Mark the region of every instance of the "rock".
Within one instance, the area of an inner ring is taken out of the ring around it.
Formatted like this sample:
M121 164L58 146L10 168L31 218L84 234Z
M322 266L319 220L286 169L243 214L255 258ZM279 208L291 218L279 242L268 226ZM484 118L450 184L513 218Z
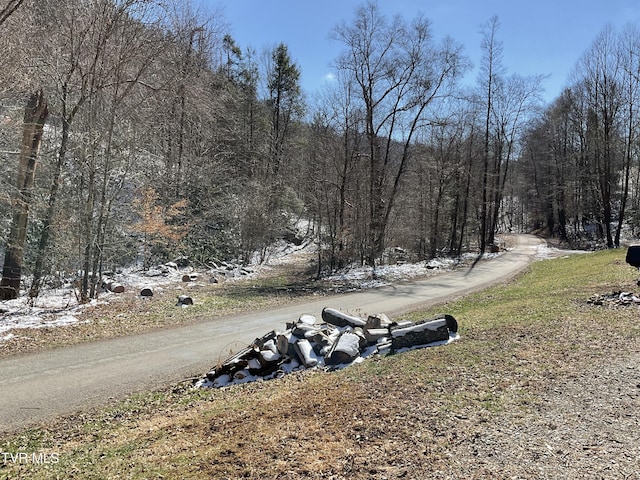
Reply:
M190 296L186 295L181 295L178 297L178 301L177 306L188 306L193 305L193 300Z

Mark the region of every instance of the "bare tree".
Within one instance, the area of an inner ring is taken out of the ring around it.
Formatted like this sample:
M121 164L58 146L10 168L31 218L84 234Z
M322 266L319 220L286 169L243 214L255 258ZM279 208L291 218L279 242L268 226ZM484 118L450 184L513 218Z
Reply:
M545 228L548 235L555 236L564 242L570 241L568 227L569 218L576 215L570 204L573 193L569 189L573 175L577 172L576 152L571 117L573 107L570 92L566 91L547 108L539 118L529 124L522 141L523 145L519 173L525 180L519 184L519 196L527 202L529 215L532 220L531 227L537 230Z
M503 45L496 37L500 25L497 17L493 17L481 29L483 54L479 79L480 91L479 97L484 110L484 146L482 160L482 198L479 218L480 224L479 250L481 256L489 245L494 243L495 236L501 223L500 217L502 204L512 159L517 153L519 136L523 127L540 102L539 94L544 76L540 75L523 77L516 74L507 76L502 63Z
M633 164L637 161L638 154L637 146L640 133L638 129L638 110L640 106L640 32L637 25L628 24L619 38L618 53L620 58L621 68L621 86L623 99L625 107L622 113L624 125L621 133L625 138L624 147L622 177L622 188L617 215L618 219L614 239L614 246L620 246L621 233L626 217L631 187L631 177Z
M491 167L491 196L489 200L492 208L489 214L490 218L489 228L487 232L487 244L493 244L500 225L500 213L511 164L514 156L518 153L520 136L523 128L537 109L543 76L522 77L518 75L511 75L498 84L498 88L495 93L492 111L494 131L493 136L493 161Z
M343 23L334 29L334 37L346 46L336 65L354 79L365 116L365 131L368 147L364 154L368 157L369 215L366 245L366 262L373 267L384 250L388 224L404 176L413 153L414 138L417 131L425 126L428 107L439 97L447 94L446 87L466 67L460 48L450 39L445 39L441 45L435 45L432 39L430 22L421 15L408 24L398 15L390 23L382 14L377 3L370 2L357 8L352 24Z
M363 169L361 152L364 139L364 114L357 99L357 88L352 79L343 79L329 83L317 98L309 143L309 158L304 177L311 184L304 189L312 193L308 201L312 206L317 224L317 235L319 243L319 251L318 274L320 274L324 260L331 271L343 267L355 258L359 258L363 253L358 239L364 236L357 231L361 225L358 216L367 207L363 200L362 189L358 187L363 177Z
M80 159L80 180L85 182L86 196L81 203L84 222L83 274L81 297L85 301L97 282L95 275L90 281L88 277L96 247L96 239L93 219L95 214L99 225L105 218L104 203L100 201L105 185L104 180L102 193L98 193L97 152L89 152L87 147L106 148L106 158L110 157L113 123L98 126L97 118L110 112L97 110L106 92L112 92L111 117L113 121L115 110L131 90L141 82L141 76L157 55L154 44L148 36L153 30L141 22L144 9L152 7L143 0L127 0L120 2L105 0L94 0L89 3L72 0L42 5L40 21L54 33L48 44L49 51L40 67L42 76L51 78L56 94L52 103L61 126L56 157L54 162L48 200L37 250L30 296L38 296L45 271L48 249L53 231L63 177L70 153L74 159ZM101 134L91 133L89 143L75 142L72 133L75 120L83 116L82 129L93 126L100 129ZM56 53L61 49L67 53L60 58ZM134 10L140 20L133 20ZM109 178L108 168L102 178ZM140 37L140 32L145 32L146 37ZM136 49L135 56L130 53Z
M600 208L597 213L597 220L603 231L607 247L612 248L614 244L612 229L614 194L621 169L620 158L620 118L622 110L622 90L620 82L620 60L616 50L617 46L616 38L612 29L608 26L600 34L578 62L575 74L579 81L577 91L584 97L586 110L585 136L587 141L587 154L594 168L595 176L592 180L599 198Z
M494 236L491 230L491 220L489 216L492 211L490 207L492 177L489 169L491 140L491 126L492 114L496 85L504 72L502 61L503 45L497 38L497 34L500 24L497 16L493 16L481 29L482 38L481 47L483 52L479 82L481 89L480 93L484 106L484 147L482 161L482 193L480 215L480 234L479 243L480 257L485 253L489 238Z
M24 3L24 0L9 0L5 6L0 9L0 26Z

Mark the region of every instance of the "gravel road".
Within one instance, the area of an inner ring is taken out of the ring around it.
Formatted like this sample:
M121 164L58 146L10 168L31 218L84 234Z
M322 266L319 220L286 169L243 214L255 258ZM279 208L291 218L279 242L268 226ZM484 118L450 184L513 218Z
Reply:
M62 348L0 360L0 432L14 431L61 415L104 404L113 398L120 398L133 393L172 384L189 377L202 375L218 361L271 330L283 329L286 323L295 320L304 312L318 316L325 306L362 314L383 313L393 317L409 311L450 300L514 277L533 261L538 247L543 241L531 235L516 235L512 249L498 258L480 262L473 267L420 280L362 292L332 296L266 311L224 318L189 326Z

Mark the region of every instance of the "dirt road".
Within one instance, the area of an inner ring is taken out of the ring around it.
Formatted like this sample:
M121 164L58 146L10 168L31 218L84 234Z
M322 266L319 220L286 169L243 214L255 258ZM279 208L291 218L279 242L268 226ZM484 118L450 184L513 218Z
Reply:
M132 393L175 383L186 378L203 375L218 361L271 330L278 330L304 313L315 314L319 319L322 309L326 306L365 315L369 313L384 313L393 317L408 311L450 300L515 276L533 261L537 246L544 242L534 236L518 235L512 250L495 259L479 262L475 267L435 276L428 279L363 292L326 297L268 311L230 317L181 328L174 328L146 334L90 343L1 360L0 365L0 432L14 431L65 414L71 414L84 408L105 404L112 398L120 398Z

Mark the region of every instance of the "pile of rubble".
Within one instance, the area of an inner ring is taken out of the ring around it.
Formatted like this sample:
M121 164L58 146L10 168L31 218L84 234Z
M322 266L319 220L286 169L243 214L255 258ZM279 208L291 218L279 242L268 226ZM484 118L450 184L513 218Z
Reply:
M631 292L614 291L612 293L603 295L599 294L592 295L587 301L587 303L598 306L607 306L614 307L621 306L640 305L640 298Z
M333 369L352 364L371 355L393 353L406 349L446 343L457 338L457 321L452 315L444 314L418 322L393 322L384 314L373 315L365 319L347 314L331 308L325 308L322 312L322 322L317 322L316 316L304 314L295 322L287 325L284 332L271 331L247 347L211 369L205 378L199 380L196 385L202 387L221 387L233 384L280 377L293 371L314 368Z

